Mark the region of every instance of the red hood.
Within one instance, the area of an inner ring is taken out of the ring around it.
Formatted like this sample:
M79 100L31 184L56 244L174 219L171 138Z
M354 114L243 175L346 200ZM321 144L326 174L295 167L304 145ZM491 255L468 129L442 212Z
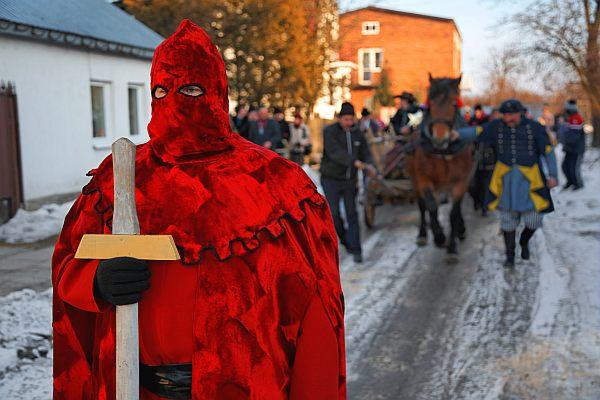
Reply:
M179 163L192 161L203 155L220 152L231 147L230 140L232 134L229 121L227 77L223 60L219 52L206 33L199 27L188 20L184 20L173 35L164 41L156 50L152 64L151 74L152 100L152 117L148 127L150 138L150 144L155 154L167 163ZM204 93L196 98L182 94L179 90L188 85L195 85L201 87ZM157 87L161 87L167 91L167 95L159 99L154 96Z

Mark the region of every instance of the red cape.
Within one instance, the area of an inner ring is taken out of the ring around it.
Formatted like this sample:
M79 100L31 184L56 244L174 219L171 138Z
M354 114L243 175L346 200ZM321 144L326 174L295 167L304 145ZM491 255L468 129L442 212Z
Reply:
M196 349L192 357L194 368L194 399L236 399L241 397L219 397L219 388L226 382L242 387L250 399L287 399L300 327L311 298L318 296L336 334L339 359L339 399L345 399L345 363L343 313L343 301L338 268L337 242L327 205L310 180L299 167L240 138L229 156L197 164L174 167L160 162L146 145L139 146L137 156L136 198L142 234L172 234L183 256L182 266L198 269L198 282L210 282L207 287L200 288L193 309L201 328L195 332ZM54 311L54 353L55 399L113 399L114 393L114 309L93 298L92 283L97 261L74 260L73 256L83 233L109 233L112 210L112 170L110 156L97 170L68 215L53 257ZM244 160L249 169L227 167L232 159ZM200 179L189 179L195 169L203 169ZM140 305L140 314L144 313L144 299ZM174 341L183 334L174 331Z

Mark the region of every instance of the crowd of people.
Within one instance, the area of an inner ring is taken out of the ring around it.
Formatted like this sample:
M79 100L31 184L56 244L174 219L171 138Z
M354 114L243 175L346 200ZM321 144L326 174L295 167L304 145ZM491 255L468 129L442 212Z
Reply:
M295 113L293 123L286 122L284 110L275 106L271 113L267 107L263 106L256 108L241 104L235 107L235 115L231 117L231 123L232 129L243 137L256 144L273 150L287 157L294 162L300 165L304 163L305 156L310 155L312 148L310 137L310 130L304 121L304 117L299 113Z
M362 108L359 119L353 105L347 102L342 104L334 122L323 130L323 154L320 167L321 183L333 216L335 228L341 243L357 262L362 262L362 254L357 206L358 184L358 170L364 170L363 176L372 176L376 174L367 140L369 136L378 136L385 132L395 135L402 141L417 129L418 125L412 120L419 110L426 112L426 105L419 105L415 96L407 91L395 96L396 112L387 125L377 118L366 108ZM512 100L503 103L500 108L492 108L489 115L480 103L461 113L465 126L478 129L500 129L508 127L516 132L527 126L534 126L552 146L561 143L564 154L562 169L567 180L564 188L577 190L583 187L580 170L581 161L585 150L584 123L575 100L569 100L564 107L564 112L556 116L553 124L544 126L536 122L526 108L518 101ZM272 115L266 107L256 108L238 105L231 122L233 129L248 140L283 154L301 166L312 150L310 131L301 114L295 114L293 122L286 122L283 109L273 108ZM504 141L498 138L491 140L473 140L476 167L469 190L475 209L486 215L489 208L489 187L503 151ZM521 219L527 225L520 240L524 256L528 257L527 242L541 222L541 214L534 211L511 211L501 213L508 254L507 265L514 264L514 229ZM545 160L546 154L541 152L539 163L548 173L553 159ZM341 202L344 206L345 222L340 211ZM556 173L552 171L551 178L556 179ZM458 110L464 105L458 104ZM526 194L525 201L529 205Z

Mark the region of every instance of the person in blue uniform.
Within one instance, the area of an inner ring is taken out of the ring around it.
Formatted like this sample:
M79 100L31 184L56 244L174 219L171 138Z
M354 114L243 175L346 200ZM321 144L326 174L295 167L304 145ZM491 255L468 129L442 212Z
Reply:
M484 126L461 128L453 134L455 139L474 141L491 145L496 155L497 159L486 195L485 206L491 210L499 210L506 251L505 267L512 268L515 264L516 231L521 221L525 226L519 240L522 259L526 260L530 258L529 242L534 233L542 224L542 216L555 210L549 190L557 185L557 163L553 148L544 127L538 123L524 116L524 108L518 100L512 99L502 103L500 110L502 117ZM547 169L547 179L543 169Z

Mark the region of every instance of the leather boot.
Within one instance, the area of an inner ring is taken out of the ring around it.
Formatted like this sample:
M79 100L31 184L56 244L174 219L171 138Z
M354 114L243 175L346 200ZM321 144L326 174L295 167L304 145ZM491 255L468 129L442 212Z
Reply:
M524 260L529 260L530 258L530 253L528 245L531 238L535 232L535 230L533 229L525 228L522 233L520 237L519 243L521 247L521 258Z
M516 237L515 231L503 231L505 245L506 253L506 260L503 267L509 268L513 268L515 265L515 249L516 245L515 241Z

